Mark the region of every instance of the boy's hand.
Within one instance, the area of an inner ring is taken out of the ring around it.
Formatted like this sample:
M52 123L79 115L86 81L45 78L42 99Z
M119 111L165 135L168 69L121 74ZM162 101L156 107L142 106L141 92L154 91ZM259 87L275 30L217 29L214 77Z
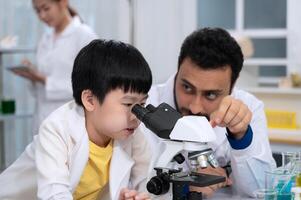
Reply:
M203 195L208 198L209 197L211 197L215 192L217 190L220 188L232 185L232 183L231 179L227 177L226 172L223 168L218 167L216 168L209 167L202 169L200 168L198 169L198 173L203 173L213 175L222 176L226 177L226 181L221 183L216 184L205 187L202 187L190 186L190 191L202 192Z
M210 122L213 127L217 125L223 127L227 127L231 132L235 138L236 139L240 139L244 136L251 121L252 117L252 113L246 105L241 101L236 99L231 96L226 96L221 102L218 109L210 115Z
M123 188L120 193L119 200L150 200L150 198L148 194L146 193L139 193L135 190L131 190L126 188Z

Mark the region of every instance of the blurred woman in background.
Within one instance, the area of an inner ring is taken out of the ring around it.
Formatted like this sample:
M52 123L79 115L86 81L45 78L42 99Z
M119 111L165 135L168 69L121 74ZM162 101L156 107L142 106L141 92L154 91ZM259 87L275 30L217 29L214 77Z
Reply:
M25 59L22 63L25 67L18 69L14 69L13 72L18 75L32 81L34 95L36 98L36 109L33 126L34 134L36 134L40 123L54 110L66 102L72 99L71 74L75 57L81 48L97 37L95 33L86 25L82 23L80 18L75 10L70 7L68 0L32 0L33 6L40 20L48 26L50 27L50 31L46 31L39 42L37 49L36 62L36 66L32 64L29 60Z

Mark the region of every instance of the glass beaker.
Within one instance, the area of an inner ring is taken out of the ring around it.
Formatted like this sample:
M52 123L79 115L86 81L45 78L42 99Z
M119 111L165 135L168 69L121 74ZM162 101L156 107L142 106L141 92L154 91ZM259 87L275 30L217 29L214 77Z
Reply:
M289 170L281 168L277 168L277 169L270 171L268 171L264 174L266 174L265 179L265 185L266 189L273 190L275 190L277 193L277 200L286 200L291 199L291 189L295 184L295 178L294 174L289 171Z
M295 186L297 187L301 187L301 159L297 158L295 158L293 162L294 164L294 166L292 172L295 176Z
M298 155L298 152L282 152L282 164L281 168L291 171L292 171L293 166L293 162L291 161L294 161Z
M294 170L295 164L296 161L301 160L301 152L283 152L281 153L282 157L282 164L281 168L290 171L288 172L292 172Z

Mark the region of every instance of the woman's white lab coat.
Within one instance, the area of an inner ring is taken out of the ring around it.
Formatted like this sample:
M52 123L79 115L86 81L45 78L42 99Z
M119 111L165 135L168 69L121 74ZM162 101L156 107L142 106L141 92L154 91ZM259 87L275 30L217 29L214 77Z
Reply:
M39 134L35 136L34 140L14 163L0 175L0 200L39 199L72 199L72 194L78 183L88 160L89 152L89 139L86 130L84 112L82 108L71 101L58 109L49 116L43 123L40 129ZM116 200L118 199L120 189L126 187L137 189L141 191L145 191L145 184L148 168L148 163L150 159L150 151L142 133L138 129L134 134L125 140L121 141L114 141L113 146L113 153L110 166L109 183L102 193L101 200L107 199Z
M264 179L265 175L264 172L275 167L275 162L272 156L270 145L268 140L266 120L262 102L257 99L252 95L243 91L234 89L232 96L244 102L249 108L253 114L252 120L250 125L253 131L253 139L251 145L242 150L236 150L231 147L226 136L226 128L217 127L214 129L217 136L217 140L209 145L214 151L220 166L224 166L230 162L231 162L232 171L232 175L231 177L234 182L232 188L235 188L234 192L240 195L253 196L253 192L257 189L264 186ZM163 102L166 102L175 108L174 97L174 76L172 76L166 83L154 86L151 88L147 102L156 106ZM144 132L148 140L152 150L154 152L158 149L159 140L157 136L146 128ZM155 158L157 153L152 156ZM234 191L226 191L230 193ZM158 152L160 156L161 152Z
M34 131L37 131L40 124L50 113L60 106L69 101L72 100L71 73L73 68L73 64L76 56L81 48L97 37L95 33L86 25L82 23L78 17L74 17L67 27L64 30L61 34L55 36L54 30L51 29L43 35L39 43L36 55L38 71L39 71L46 76L46 81L45 85L38 83L34 84L32 89L33 93L36 98L36 112L34 116Z

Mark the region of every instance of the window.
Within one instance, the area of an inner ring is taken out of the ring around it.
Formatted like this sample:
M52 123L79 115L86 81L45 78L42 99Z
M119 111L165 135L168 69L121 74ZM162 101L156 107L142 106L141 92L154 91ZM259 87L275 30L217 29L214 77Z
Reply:
M218 0L198 0L198 27L221 27L227 29L231 34L248 36L251 40L255 51L252 57L245 60L243 71L252 71L256 70L256 76L258 76L258 81L255 86L277 86L280 79L288 75L288 57L287 53L288 45L288 34L287 25L288 17L287 8L288 0L226 0L222 1Z

